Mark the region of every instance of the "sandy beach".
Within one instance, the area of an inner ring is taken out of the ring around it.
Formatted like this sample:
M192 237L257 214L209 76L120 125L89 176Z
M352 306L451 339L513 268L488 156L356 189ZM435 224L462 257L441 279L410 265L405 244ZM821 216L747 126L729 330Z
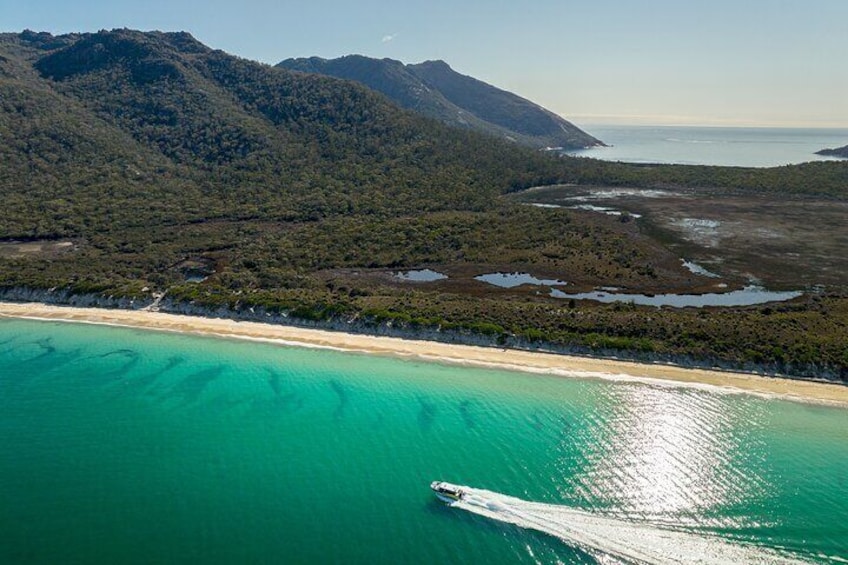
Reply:
M848 407L848 387L842 385L682 367L658 364L646 364L605 359L441 343L436 342L364 335L222 319L178 315L157 312L68 307L31 303L0 303L0 316L20 318L89 323L242 339L259 340L289 345L330 348L361 353L403 357L473 366L492 367L563 376L648 381L667 384L684 383L689 386L699 385L773 396L780 396L802 401L843 405Z

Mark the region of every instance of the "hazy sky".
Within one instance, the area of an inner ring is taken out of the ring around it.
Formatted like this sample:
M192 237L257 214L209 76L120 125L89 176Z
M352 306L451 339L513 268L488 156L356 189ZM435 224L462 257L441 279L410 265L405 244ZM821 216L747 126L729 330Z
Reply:
M443 58L457 70L533 100L579 124L622 123L848 127L848 0L510 0L431 0L427 2L316 0L293 2L285 0L0 0L0 25L3 31L37 30L58 33L127 27L137 29L186 30L208 45L239 56L272 64L289 57L317 55L329 58L354 53L413 62Z

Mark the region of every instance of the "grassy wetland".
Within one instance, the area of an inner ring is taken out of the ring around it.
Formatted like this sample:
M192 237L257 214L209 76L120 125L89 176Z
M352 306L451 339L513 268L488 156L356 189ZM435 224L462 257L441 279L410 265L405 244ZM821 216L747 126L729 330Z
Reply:
M524 149L470 132L455 130L395 107L384 98L352 83L275 69L209 49L187 35L119 31L77 35L7 34L0 37L1 140L0 288L5 298L73 301L85 296L113 305L123 297L141 308L165 293L161 308L177 311L187 305L219 315L284 317L288 323L327 324L355 320L360 331L431 331L498 344L687 363L840 380L848 379L848 295L844 214L848 201L848 163L827 162L763 169L730 167L630 165L564 157ZM731 292L751 285L803 292L792 300L739 307L673 308L555 298L547 285L494 286L474 278L489 273L517 273L566 282L559 291L576 292L607 288L644 295ZM430 282L403 280L396 273L427 268L447 276Z

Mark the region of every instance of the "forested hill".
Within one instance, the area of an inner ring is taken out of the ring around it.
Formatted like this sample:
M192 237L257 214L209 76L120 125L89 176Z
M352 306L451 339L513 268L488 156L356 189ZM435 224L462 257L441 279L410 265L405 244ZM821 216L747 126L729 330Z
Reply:
M429 61L418 64L407 64L391 59L377 59L356 55L329 60L317 57L284 60L278 67L354 80L384 94L402 106L454 126L469 128L535 148L558 147L569 149L599 145L603 143L559 116L521 97L455 71L444 61Z
M496 195L533 185L566 182L644 186L730 186L735 189L843 193L846 168L827 165L755 171L701 167L638 167L556 157L470 131L451 127L396 106L379 93L350 81L291 71L241 59L203 45L188 34L117 30L56 36L45 33L0 34L0 186L4 208L0 221L0 238L76 237L95 231L121 230L126 224L151 225L207 221L217 218L286 221L310 221L339 216L375 215L392 217L438 211L476 211L492 209Z
M85 223L113 221L115 215L129 214L140 221L151 213L172 222L227 218L317 219L338 214L383 213L390 208L392 215L438 209L476 209L513 184L533 184L559 165L552 158L474 133L456 130L401 109L365 87L332 78L291 72L242 59L206 47L187 34L117 30L59 36L30 32L0 35L0 186L4 192L4 213L0 219L0 238L80 235ZM53 209L46 219L30 212L34 200Z
M481 334L499 339L515 336L569 347L627 349L741 362L753 358L804 369L813 361L843 371L848 300L811 301L784 312L786 324L753 309L732 311L705 330L695 313L664 311L647 316L633 309L564 303L543 293L489 289L473 277L490 272L527 272L550 278L565 276L586 288L614 286L652 293L695 290L706 284L682 266L678 253L641 231L641 224L576 210L523 205L503 195L536 185L570 183L610 186L690 187L710 194L751 191L846 199L848 162L826 162L768 169L631 165L563 157L445 124L402 108L385 96L353 81L286 70L245 60L207 47L188 34L118 30L57 36L33 32L0 35L0 298L47 300L93 299L95 304L150 304L164 292L177 312L186 305L219 315L264 311L289 320L386 323ZM448 280L414 287L398 281L392 271L433 267L451 274ZM679 330L698 326L696 334Z

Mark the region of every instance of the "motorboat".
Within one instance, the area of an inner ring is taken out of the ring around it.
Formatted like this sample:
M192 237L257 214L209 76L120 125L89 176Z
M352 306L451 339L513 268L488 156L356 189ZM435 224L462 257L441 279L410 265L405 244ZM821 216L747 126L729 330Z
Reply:
M444 481L433 481L430 486L430 487L438 498L450 504L462 500L465 495L465 493L461 487Z

